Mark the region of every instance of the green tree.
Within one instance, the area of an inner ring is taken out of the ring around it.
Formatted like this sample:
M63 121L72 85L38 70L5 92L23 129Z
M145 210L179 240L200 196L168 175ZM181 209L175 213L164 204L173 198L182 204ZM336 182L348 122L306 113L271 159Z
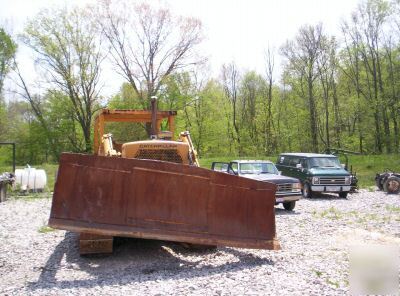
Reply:
M44 71L44 76L53 87L55 87L69 98L74 115L81 128L84 139L83 151L90 152L92 147L91 130L92 120L97 108L100 86L99 81L101 69L101 64L104 58L97 27L92 20L89 8L83 9L76 8L70 11L64 8L55 10L43 10L26 25L23 41L37 54L36 62L42 66ZM40 103L29 100L37 116L41 117Z
M1 100L3 92L4 79L9 72L11 68L12 63L16 53L17 47L16 43L14 42L9 34L7 34L3 28L0 28L0 100Z
M6 105L3 99L3 91L4 81L6 76L10 71L17 48L16 43L12 39L10 35L6 33L4 29L0 27L0 140L6 140L7 122L5 119L6 109Z
M346 44L345 50L347 65L342 68L343 72L352 81L358 96L362 97L373 110L375 139L375 151L382 153L385 145L388 153L392 152L391 131L388 112L389 106L388 101L388 93L383 82L385 76L382 47L382 40L384 27L388 22L391 11L390 10L389 2L382 0L368 0L361 3L353 14L350 22L343 22L342 29Z
M266 146L261 144L261 140L265 144L264 137L261 138L261 131L263 131L265 126L259 124L259 118L266 122L268 118L261 115L265 115L265 106L262 104L267 92L267 87L266 82L262 76L253 71L244 74L240 84L239 100L240 102L240 120L243 133L243 139L247 144L247 153L253 154L258 154Z
M229 109L225 110L225 115L228 121L228 135L230 139L230 152L233 145L239 156L243 155L242 135L241 133L240 114L239 87L241 79L239 71L237 68L236 64L233 62L228 65L222 65L222 83L225 93L225 97L230 103Z
M316 152L319 150L318 139L318 111L316 97L316 81L318 77L318 63L322 50L322 46L324 38L322 24L319 24L315 26L306 25L301 27L297 35L293 41L289 41L281 48L281 52L287 61L286 70L288 74L296 76L301 82L299 95L306 100L309 111L309 120L310 126L309 130L311 138L311 149Z
M123 122L113 123L111 122L106 124L106 128L105 132L113 134L113 140L119 143L147 139L147 133L144 124L138 123L129 123ZM136 93L132 88L131 84L124 82L121 87L118 93L113 96L107 104L108 108L113 109L142 109L141 105Z

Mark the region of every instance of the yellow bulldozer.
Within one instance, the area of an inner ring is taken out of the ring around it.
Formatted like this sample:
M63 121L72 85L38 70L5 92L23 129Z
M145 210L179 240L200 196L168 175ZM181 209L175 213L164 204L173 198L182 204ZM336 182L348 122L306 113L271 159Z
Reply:
M199 167L198 157L188 132L179 133L179 139L174 140L174 120L177 111L157 111L156 100L152 99L152 110L112 110L104 109L96 116L94 126L94 155L71 153L62 153L55 185L49 222L51 227L80 233L80 254L101 253L113 252L113 237L130 237L181 242L190 244L270 249L279 249L279 243L276 238L274 205L276 185L226 174ZM105 133L105 125L109 122L128 122L151 123L151 139L147 140L123 143L115 143L111 134ZM161 124L165 120L170 130L161 131Z

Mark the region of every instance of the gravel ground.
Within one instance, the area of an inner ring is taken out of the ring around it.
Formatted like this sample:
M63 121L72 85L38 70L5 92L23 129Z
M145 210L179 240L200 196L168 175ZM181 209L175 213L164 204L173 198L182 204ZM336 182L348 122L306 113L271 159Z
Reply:
M116 242L113 255L100 257L82 257L78 255L77 236L73 233L46 228L51 202L50 198L22 199L12 199L0 204L0 294L5 295L112 295L163 295L167 294L190 295L341 295L349 293L349 246L362 243L394 244L400 247L400 196L362 190L344 199L326 195L300 201L293 212L285 212L280 205L276 207L277 234L282 246L280 251L255 250L219 247L215 250L189 251L174 243L147 240L123 239Z

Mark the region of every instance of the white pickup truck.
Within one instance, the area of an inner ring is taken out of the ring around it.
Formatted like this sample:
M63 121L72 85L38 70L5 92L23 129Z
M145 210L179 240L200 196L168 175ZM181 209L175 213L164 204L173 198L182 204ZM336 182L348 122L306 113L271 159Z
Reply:
M230 162L213 162L211 169L215 171L224 172L260 181L273 183L277 185L276 198L276 204L282 203L285 210L292 211L295 207L296 202L302 197L300 180L291 177L281 176L274 164L270 161L266 160L233 160Z

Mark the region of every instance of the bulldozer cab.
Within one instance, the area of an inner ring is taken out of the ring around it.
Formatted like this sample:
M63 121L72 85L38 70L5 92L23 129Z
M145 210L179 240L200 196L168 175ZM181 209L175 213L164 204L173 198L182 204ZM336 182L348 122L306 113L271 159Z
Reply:
M153 111L149 110L118 110L102 109L99 114L95 117L94 124L94 154L99 155L105 155L102 138L106 134L110 139L111 135L105 133L107 123L116 122L145 123L151 123L155 125L155 131L158 139L173 140L174 138L174 123L177 112L175 111L156 111L153 117ZM122 153L122 144L113 142L113 145L116 152ZM167 120L168 130L166 131L161 131L161 122Z
M103 109L95 119L94 138L94 151L96 155L107 156L114 156L126 158L149 159L165 161L183 164L199 166L197 155L191 140L189 132L180 133L178 141L174 141L174 119L176 115L176 111L159 111L153 110L149 111L143 110L115 110ZM127 122L152 123L152 131L153 135L151 140L138 141L122 143L116 143L112 138L112 134L105 134L105 126L107 122ZM161 131L161 122L166 119L169 130Z

